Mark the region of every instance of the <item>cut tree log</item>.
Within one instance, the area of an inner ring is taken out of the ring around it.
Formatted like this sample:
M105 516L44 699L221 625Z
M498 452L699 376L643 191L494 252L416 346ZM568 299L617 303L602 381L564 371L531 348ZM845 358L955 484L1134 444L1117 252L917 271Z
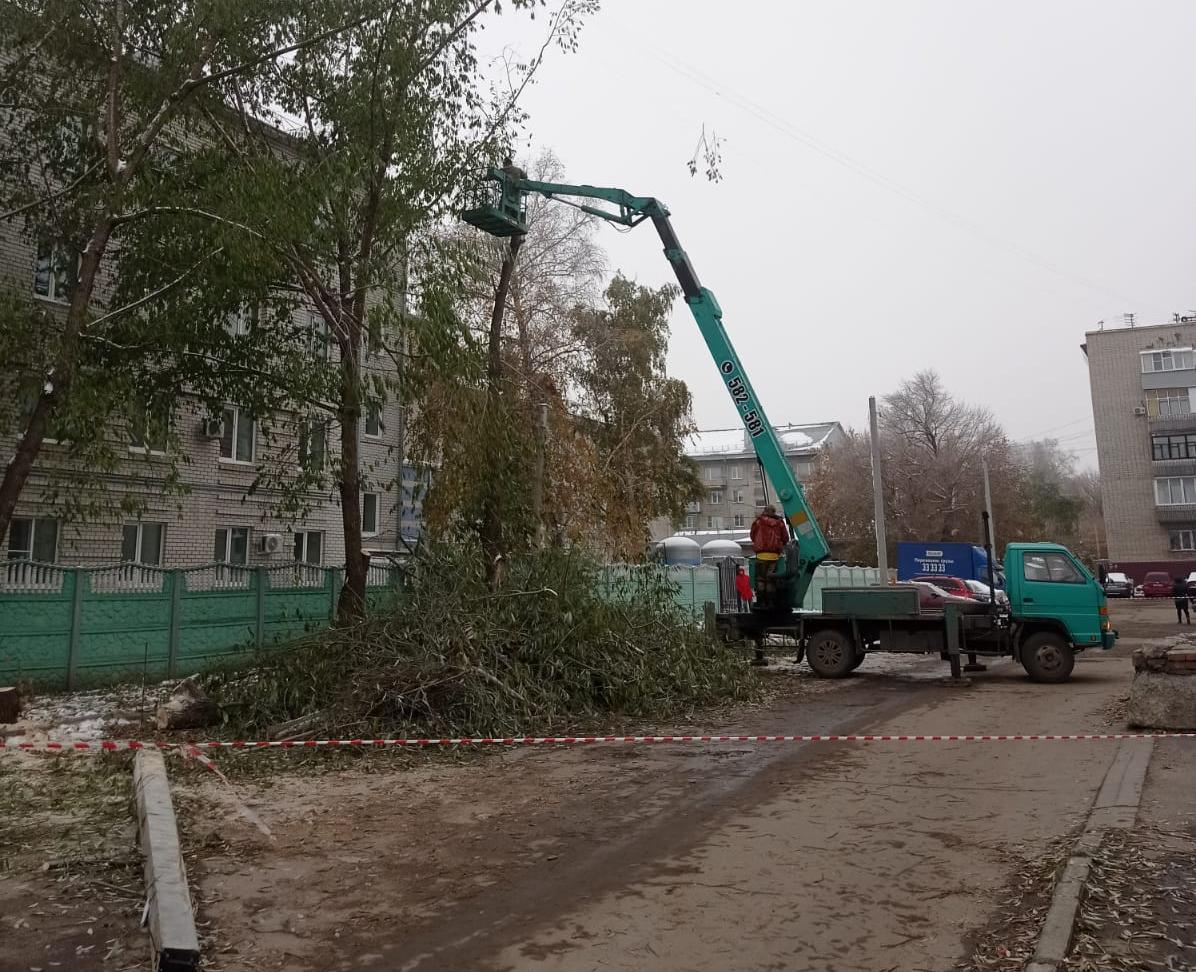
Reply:
M16 687L0 687L0 724L11 724L17 721L20 709L20 697Z
M157 709L156 718L157 727L162 730L200 728L210 725L219 719L219 711L217 705L207 697L199 686L195 675L182 680L173 690L170 697Z

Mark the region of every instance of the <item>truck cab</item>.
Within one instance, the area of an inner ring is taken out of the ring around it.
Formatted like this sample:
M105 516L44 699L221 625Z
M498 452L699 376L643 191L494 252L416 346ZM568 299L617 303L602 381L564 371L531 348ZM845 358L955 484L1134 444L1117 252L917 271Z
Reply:
M1117 637L1110 624L1106 595L1100 584L1079 559L1064 546L1052 543L1011 543L1006 549L1004 565L1011 618L1020 631L1018 641L1024 655L1027 643L1050 644L1050 636L1064 639L1071 649L1080 650L1091 647L1112 648Z

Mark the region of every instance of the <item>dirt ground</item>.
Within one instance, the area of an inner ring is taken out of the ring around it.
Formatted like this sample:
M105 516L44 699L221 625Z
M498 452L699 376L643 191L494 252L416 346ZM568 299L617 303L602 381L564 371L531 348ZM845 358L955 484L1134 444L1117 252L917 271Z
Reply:
M1115 743L924 744L689 747L522 750L463 765L432 764L393 772L378 758L312 780L302 776L227 785L195 770L186 779L186 815L193 876L214 949L209 968L235 972L252 969L553 970L933 970L1019 966L1015 951L984 936L1032 872L1049 887L1054 863L1080 826L1115 752ZM855 678L832 684L790 674L782 700L710 729L773 732L1080 732L1118 730L1132 672L1128 655L1141 638L1173 633L1166 604L1114 606L1124 637L1118 651L1084 656L1068 686L1033 686L1013 664L997 664L962 688L941 684L942 662L904 659L901 673L875 672L871 659Z
M208 970L223 972L381 969L577 972L593 970L924 970L1020 968L1033 942L1052 878L1117 751L1112 743L907 743L524 749L484 757L229 753L216 759L232 784L201 767L171 767ZM778 696L768 705L737 709L699 727L710 731L967 733L1106 731L1120 729L1132 671L1128 654L1141 640L1177 632L1169 603L1113 605L1122 640L1117 651L1084 656L1067 686L1035 686L1011 663L995 664L963 688L944 684L944 662L881 655L841 682L822 682L793 667L777 666ZM56 968L144 968L144 934L136 931L139 885L131 817L116 810L120 784L91 782L78 789L77 807L104 805L85 836L57 847L57 859L96 863L40 870L56 812L44 788L12 839L12 820L0 822L0 971ZM1122 938L1124 887L1143 899L1191 878L1194 780L1191 743L1177 740L1158 752L1149 780L1141 831L1110 851L1102 879L1119 904L1093 897L1077 944L1138 962L1148 936ZM1163 939L1192 938L1186 911L1160 908L1127 919ZM1147 968L1078 956L1074 968ZM89 919L104 947L80 952ZM58 874L77 875L72 904ZM1149 954L1162 961L1178 948L1160 944Z

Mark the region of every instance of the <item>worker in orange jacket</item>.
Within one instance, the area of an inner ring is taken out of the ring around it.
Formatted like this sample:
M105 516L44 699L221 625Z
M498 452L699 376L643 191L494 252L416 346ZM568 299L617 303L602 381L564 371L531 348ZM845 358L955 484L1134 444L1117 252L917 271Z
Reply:
M756 558L756 587L759 594L762 581L766 581L773 572L789 538L789 532L785 520L777 514L776 507L770 504L764 507L751 526L750 535Z

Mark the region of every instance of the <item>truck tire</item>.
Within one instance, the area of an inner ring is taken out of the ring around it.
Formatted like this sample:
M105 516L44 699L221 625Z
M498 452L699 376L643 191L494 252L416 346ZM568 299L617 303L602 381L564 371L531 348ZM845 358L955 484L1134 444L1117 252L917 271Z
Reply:
M858 650L854 654L854 659L851 665L851 670L853 671L859 668L863 663L866 658L866 653Z
M1044 683L1063 683L1070 677L1074 666L1075 657L1073 647L1059 634L1052 632L1038 632L1027 637L1021 646L1020 655L1022 665L1032 681Z
M808 637L806 648L806 658L815 674L821 678L844 678L854 669L856 663L857 653L848 636L839 630L828 628L816 631Z

